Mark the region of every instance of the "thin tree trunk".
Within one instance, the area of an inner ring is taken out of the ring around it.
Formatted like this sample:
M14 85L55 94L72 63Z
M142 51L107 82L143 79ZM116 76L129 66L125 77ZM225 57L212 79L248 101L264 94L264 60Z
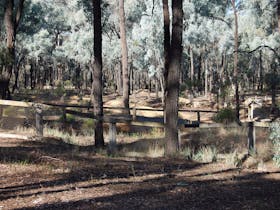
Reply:
M202 91L202 87L200 86L202 86L201 77L202 67L203 69L202 64L203 66L202 61L203 63L202 59L203 61L202 56L200 53L199 60L199 65L197 74L198 86L198 92L200 93Z
M161 81L164 88L164 98L163 96L164 102L164 121L166 121L166 112L165 105L166 107L165 101L166 95L166 84L164 84L164 80L165 80L165 82L167 81L169 65L169 59L170 41L170 17L168 0L162 0L163 6L163 10L164 28L164 69L163 76L164 78L165 79Z
M123 84L122 69L122 65L120 61L118 71L118 76L117 74L118 78L118 86L117 84L118 88L118 94L121 95L122 95L123 91Z
M278 24L278 33L280 33L280 0L277 0L277 10Z
M206 74L204 75L205 77L204 81L205 79L205 86L204 84L205 90L204 94L205 92L205 97L208 96L208 63L206 58L204 65L205 63L205 68L204 66L205 72L204 73Z
M194 74L194 64L193 51L191 46L190 49L190 64L191 66L190 71L191 69L190 74L190 79L193 86Z
M103 124L103 97L102 74L102 36L101 13L101 0L92 0L94 21L93 26L94 24L94 48L93 71L93 85L92 83L93 96L94 114L97 118L95 129L95 145L97 148L104 147Z
M169 58L168 73L166 79L166 91L165 110L166 114L165 133L165 138L166 142L165 149L165 155L170 156L175 155L179 148L178 129L178 110L179 88L179 77L181 68L182 48L183 19L182 0L172 0L172 35L171 44L168 57Z
M239 92L238 72L238 47L239 49L238 40L239 42L238 35L238 18L236 4L236 0L231 0L232 5L234 13L234 21L235 25L234 32L234 77L235 93L235 97L236 109L235 107L236 115L236 120L239 121L240 119L240 115L239 113L240 109Z
M260 53L259 60L259 85L258 89L262 91L263 91L263 69L262 54L262 50L260 50L259 55Z
M119 10L120 30L121 45L122 55L122 63L123 83L123 105L125 109L125 114L129 115L130 114L129 107L129 83L128 62L128 53L126 36L125 23L125 17L124 4L124 0L119 0Z

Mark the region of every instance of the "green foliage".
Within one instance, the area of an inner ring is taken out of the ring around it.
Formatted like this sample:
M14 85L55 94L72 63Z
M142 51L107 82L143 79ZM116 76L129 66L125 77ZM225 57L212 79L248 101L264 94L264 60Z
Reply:
M87 120L83 120L82 127L81 125L82 133L83 133L87 135L92 135L94 131L95 125L95 121L92 119L85 119Z
M280 167L280 122L276 122L272 124L270 130L270 140L272 140L274 149L274 154L273 159L278 167Z
M221 109L213 118L214 121L220 123L228 123L236 121L234 120L236 119L234 110L233 110L229 108L223 108L225 109Z
M61 97L66 93L66 91L62 83L63 82L59 82L57 85L57 86L54 92L56 96Z
M75 116L70 114L66 114L66 122L73 123L75 122Z
M64 83L64 87L72 87L73 85L72 81L70 80L66 80Z

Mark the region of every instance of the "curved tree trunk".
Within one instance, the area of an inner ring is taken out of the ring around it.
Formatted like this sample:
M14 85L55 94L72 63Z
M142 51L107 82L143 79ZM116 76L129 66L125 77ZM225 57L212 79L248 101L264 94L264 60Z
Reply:
M93 22L94 28L94 47L93 70L93 82L92 86L93 96L94 114L97 118L95 129L95 146L98 148L104 147L103 124L103 119L102 121L103 115L103 100L102 71L102 36L101 13L101 0L92 0L93 7L94 23Z

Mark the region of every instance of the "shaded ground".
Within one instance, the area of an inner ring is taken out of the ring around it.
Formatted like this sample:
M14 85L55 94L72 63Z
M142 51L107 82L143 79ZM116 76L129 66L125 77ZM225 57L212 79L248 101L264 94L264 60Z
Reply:
M54 139L44 139L40 141L35 141L14 139L0 139L0 209L279 209L280 203L279 197L280 193L280 170L267 163L265 170L234 168L227 167L225 163L203 164L191 162L181 159L172 159L122 158L118 157L112 158L94 152L94 148L71 146Z

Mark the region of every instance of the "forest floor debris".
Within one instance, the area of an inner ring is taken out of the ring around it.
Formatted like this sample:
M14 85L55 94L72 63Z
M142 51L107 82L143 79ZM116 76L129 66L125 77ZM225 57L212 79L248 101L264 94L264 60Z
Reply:
M73 146L65 144L52 144L52 142L14 139L7 139L1 138L0 143L0 203L1 209L133 209L278 209L280 204L279 196L280 190L280 171L270 162L265 162L265 170L261 170L257 167L249 168L241 168L231 167L222 162L208 164L194 162L183 159L148 158L110 157L96 153L93 147L81 147L78 152Z

